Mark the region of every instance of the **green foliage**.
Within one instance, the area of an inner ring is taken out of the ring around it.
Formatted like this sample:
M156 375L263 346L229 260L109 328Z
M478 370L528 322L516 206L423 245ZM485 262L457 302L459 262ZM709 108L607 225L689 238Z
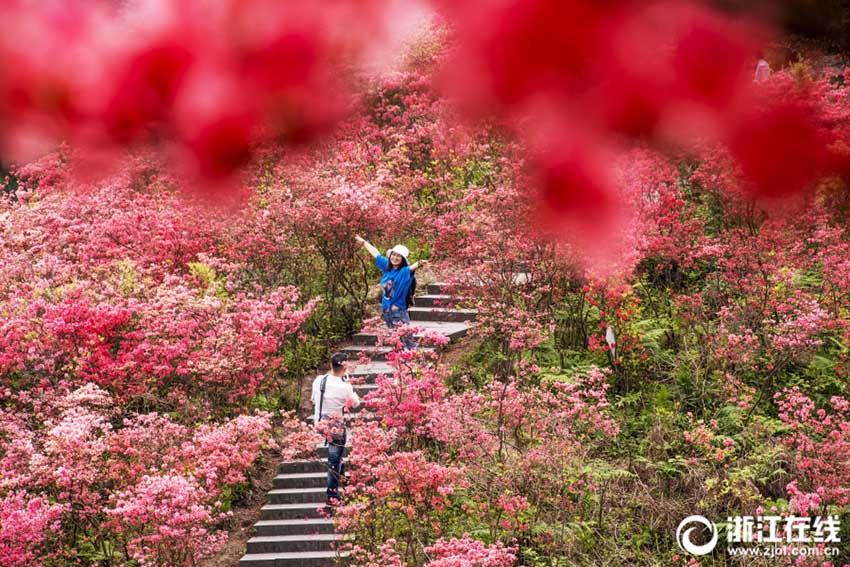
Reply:
M0 163L0 189L2 189L1 196L9 196L15 200L15 194L20 185L20 182L18 176L1 162Z
M199 294L202 296L206 294L211 294L222 300L228 299L229 295L226 290L224 278L217 275L214 269L210 266L201 262L188 262L188 268L191 275L198 279L200 290Z
M116 547L113 541L105 540L95 541L81 536L75 547L76 556L85 564L94 565L120 565L124 567L137 567L138 561L125 557Z

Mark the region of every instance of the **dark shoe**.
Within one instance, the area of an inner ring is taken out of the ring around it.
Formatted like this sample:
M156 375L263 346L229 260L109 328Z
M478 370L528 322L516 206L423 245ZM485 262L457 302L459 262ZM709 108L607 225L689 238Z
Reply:
M332 507L334 506L338 506L342 504L342 500L338 496L334 495L328 495L326 501L326 506Z

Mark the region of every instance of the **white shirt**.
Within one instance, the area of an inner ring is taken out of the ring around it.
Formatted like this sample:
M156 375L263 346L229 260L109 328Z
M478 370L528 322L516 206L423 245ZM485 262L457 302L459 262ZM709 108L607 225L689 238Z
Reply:
M352 400L350 406L352 408L360 406L360 400L353 388L351 384L345 381L331 373L328 373L322 406L322 413L329 416L340 415L348 400ZM319 419L319 408L321 393L320 389L322 380L326 374L321 374L315 379L312 386L312 394L311 399L314 405L314 423L317 423Z

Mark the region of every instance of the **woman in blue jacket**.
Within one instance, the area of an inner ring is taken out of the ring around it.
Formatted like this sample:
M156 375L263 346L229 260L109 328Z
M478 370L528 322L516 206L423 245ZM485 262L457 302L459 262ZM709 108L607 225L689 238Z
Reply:
M366 248L375 259L375 264L383 273L380 281L382 292L382 308L383 318L388 328L411 324L406 302L414 271L418 268L427 264L427 260L421 260L409 265L409 249L402 245L396 245L388 253L388 257L383 255L372 245L360 236L356 236L357 242ZM406 349L411 350L416 348L415 342L411 336L404 336L403 342Z

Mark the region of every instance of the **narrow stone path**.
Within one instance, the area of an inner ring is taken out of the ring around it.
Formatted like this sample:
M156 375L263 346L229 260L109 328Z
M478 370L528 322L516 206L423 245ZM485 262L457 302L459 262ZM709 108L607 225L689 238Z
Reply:
M247 542L247 553L239 560L239 567L332 567L340 556L332 546L343 539L345 535L335 533L333 522L325 512L325 491L327 472L327 447L320 447L312 459L281 462L279 475L274 478L273 488L267 495L267 504L261 508L260 520L254 525L255 535ZM412 325L442 333L454 342L466 335L476 315L474 310L450 308L453 298L445 293L445 285L438 283L427 285L427 294L416 296L416 306L409 310ZM379 337L374 333L360 332L353 336L354 345L341 350L356 358L362 351L370 357L371 362L356 367L350 376L364 380L354 388L362 399L375 388L375 380L379 375L393 373L393 367L386 363L386 355L392 350L388 347L376 346Z

